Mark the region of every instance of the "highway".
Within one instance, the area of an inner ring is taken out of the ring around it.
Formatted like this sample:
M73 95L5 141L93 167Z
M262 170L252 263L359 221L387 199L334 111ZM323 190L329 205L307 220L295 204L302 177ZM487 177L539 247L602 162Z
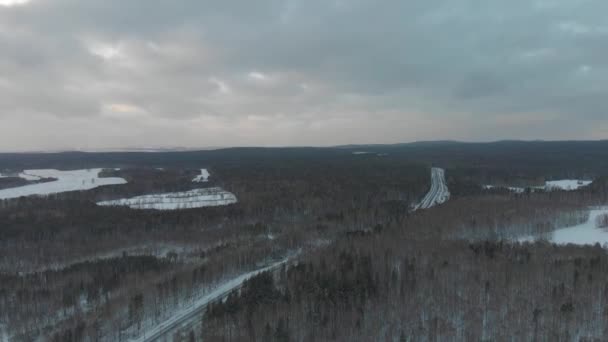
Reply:
M227 298L229 294L241 288L245 281L263 272L271 271L275 271L288 262L289 258L262 269L244 274L225 283L210 293L195 302L192 306L181 311L171 318L152 329L147 331L145 335L131 341L136 342L172 341L173 334L187 330L186 328L201 322L198 318L212 303L216 303ZM429 191L419 204L413 210L428 209L446 202L451 197L446 183L445 172L442 168L431 168L431 187Z
M437 205L445 203L450 197L450 193L446 183L445 174L445 170L438 168L431 168L431 187L428 193L422 200L413 210L427 209L431 208Z
M233 292L239 290L247 280L264 272L270 272L278 270L290 260L289 258L264 268L244 274L231 280L226 282L197 301L191 306L180 311L175 315L152 329L150 329L143 335L136 339L130 341L135 342L173 341L173 335L187 327L200 321L200 314L206 311L210 304L216 303L225 299Z

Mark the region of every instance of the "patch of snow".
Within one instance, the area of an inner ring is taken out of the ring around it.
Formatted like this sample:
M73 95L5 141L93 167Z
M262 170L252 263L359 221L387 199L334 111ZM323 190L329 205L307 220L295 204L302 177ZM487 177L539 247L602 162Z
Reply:
M358 151L352 152L353 155L361 155L372 154L372 152Z
M525 188L517 187L506 187L490 185L485 185L482 187L486 190L497 189L506 189L512 192L518 193L522 193L525 192Z
M24 171L18 175L19 177L27 181L37 181L42 179L43 177L40 176L35 174L34 171L36 170L26 170L28 171Z
M191 181L194 182L198 182L196 183L204 182L208 182L210 175L207 169L201 169L201 174L196 177Z
M99 174L103 169L95 169L61 171L52 169L38 170L26 170L18 176L31 181L36 181L45 178L53 178L58 180L51 182L32 184L19 187L0 190L0 199L9 199L27 196L32 196L36 195L41 196L73 191L81 191L88 190L103 186L124 184L128 183L122 178L113 177L111 178L100 178Z
M575 190L590 185L593 181L579 180L559 180L557 181L550 181L546 182L545 189L548 190L564 190L568 191Z
M536 186L528 188L533 191L538 190L550 191L561 190L570 191L577 190L583 187L590 185L593 181L579 180L560 180L556 181L547 181L544 186ZM513 192L517 193L521 193L525 192L526 188L518 187L499 186L491 185L484 185L483 188L487 190L492 189L498 188L507 189Z
M8 342L9 340L6 326L4 324L0 324L0 342Z
M563 245L567 244L584 245L594 245L598 243L603 246L608 246L608 229L597 228L596 224L597 218L601 215L608 214L608 207L590 210L589 219L585 223L572 227L559 229L552 232L545 236L548 241L557 244ZM539 237L527 236L518 240L521 242L532 242L539 239Z
M175 210L218 206L222 206L237 203L237 199L235 195L218 187L213 188L196 189L184 192L145 195L132 198L98 202L97 204L101 206L126 206L133 209Z

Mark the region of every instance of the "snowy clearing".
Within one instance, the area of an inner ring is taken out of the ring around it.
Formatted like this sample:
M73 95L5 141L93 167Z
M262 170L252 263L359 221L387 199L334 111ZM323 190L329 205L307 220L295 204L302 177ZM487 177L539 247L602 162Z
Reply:
M552 181L546 182L545 189L548 190L564 190L568 191L575 190L590 185L593 181L579 180L559 180L557 181Z
M73 191L81 191L88 190L103 186L124 184L128 183L122 178L100 178L99 173L104 169L94 169L63 171L51 169L35 170L26 170L18 176L31 181L36 181L45 178L53 178L57 181L27 185L19 187L0 190L0 199L9 199L27 196L32 196L36 195L41 196Z
M605 207L591 210L588 221L582 224L573 227L558 229L542 237L546 239L550 242L563 245L567 244L584 245L594 245L598 243L603 246L608 247L608 229L597 228L596 223L597 218L601 215L608 214L608 207ZM521 242L532 242L540 239L541 237L527 236L518 240Z
M210 175L207 169L201 169L201 174L196 177L191 181L194 182L198 182L196 183L204 182L208 182L209 180Z
M506 187L490 185L485 185L484 184L483 189L487 190L496 189L506 189L512 192L518 193L522 193L525 192L525 188L515 187Z
M547 181L544 186L529 187L529 189L533 191L535 190L554 191L559 190L570 191L577 190L583 187L590 185L593 181L581 180L559 180L557 181ZM526 188L520 187L499 186L491 185L484 185L483 189L487 190L496 189L506 189L512 192L519 193L525 192Z
M132 209L176 210L218 206L227 205L237 203L237 199L235 195L218 187L213 188L196 189L184 192L145 195L132 198L98 202L97 205L104 206L126 206Z

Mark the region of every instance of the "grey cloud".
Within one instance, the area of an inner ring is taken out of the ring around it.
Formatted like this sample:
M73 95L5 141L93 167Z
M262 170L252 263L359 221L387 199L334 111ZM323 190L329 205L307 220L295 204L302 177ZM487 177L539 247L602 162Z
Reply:
M536 122L577 117L574 133L583 139L592 136L593 127L606 120L605 90L608 85L608 30L604 17L608 4L600 0L549 0L481 1L419 0L405 1L339 0L185 1L142 0L126 1L32 0L25 5L0 9L0 119L11 123L0 127L0 145L17 149L25 142L6 138L8 127L41 115L55 117L54 124L77 125L77 119L105 127L107 131L90 141L99 144L116 133L117 141L153 146L158 131L170 124L172 132L179 132L173 145L310 144L334 144L359 136L368 142L458 138L469 140L522 137L519 125L526 116L534 116ZM545 125L544 138L574 137L555 125ZM68 146L79 137L67 135L62 144ZM331 133L339 125L346 127L340 136Z

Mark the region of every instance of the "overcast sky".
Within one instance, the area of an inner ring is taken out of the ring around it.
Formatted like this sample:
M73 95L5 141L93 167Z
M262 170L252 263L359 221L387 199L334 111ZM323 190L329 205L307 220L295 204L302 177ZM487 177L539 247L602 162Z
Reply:
M608 139L608 0L231 0L0 0L0 151L137 147L170 147L320 145L454 139L474 141L509 139Z

